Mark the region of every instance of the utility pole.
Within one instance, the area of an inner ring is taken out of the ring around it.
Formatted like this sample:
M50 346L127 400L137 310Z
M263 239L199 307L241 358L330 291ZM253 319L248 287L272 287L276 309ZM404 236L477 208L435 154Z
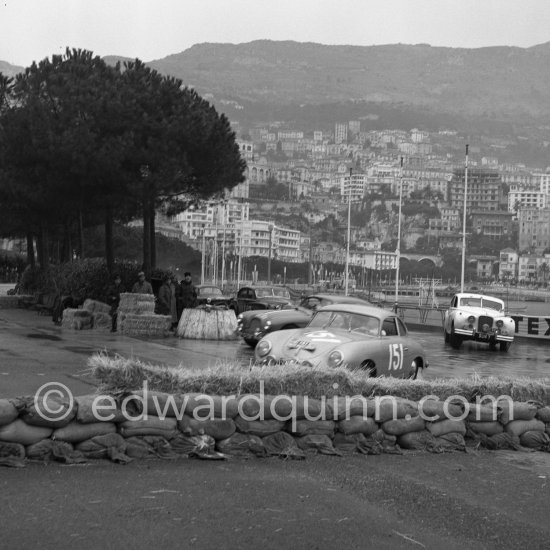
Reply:
M399 193L398 223L397 247L396 248L396 269L395 292L395 307L398 303L398 288L399 284L400 264L400 253L401 231L401 223L402 201L403 175L403 157L401 157L400 160Z

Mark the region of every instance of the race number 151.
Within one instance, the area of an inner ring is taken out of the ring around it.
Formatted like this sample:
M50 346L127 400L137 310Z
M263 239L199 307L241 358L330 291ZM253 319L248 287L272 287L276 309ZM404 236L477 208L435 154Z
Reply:
M389 344L389 370L399 370L403 368L403 361L404 357L403 350L403 344L393 343L395 344Z

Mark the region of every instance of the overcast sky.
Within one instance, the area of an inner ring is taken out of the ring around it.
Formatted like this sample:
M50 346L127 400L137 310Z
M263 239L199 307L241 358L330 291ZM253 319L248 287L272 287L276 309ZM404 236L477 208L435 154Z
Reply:
M120 55L150 61L183 51L195 44L204 42L241 43L258 39L289 40L327 44L369 45L402 43L407 44L426 43L436 46L475 48L498 45L528 47L550 41L550 0L2 0L0 6L0 60L25 67L33 61L64 52L67 46L90 50L99 56Z

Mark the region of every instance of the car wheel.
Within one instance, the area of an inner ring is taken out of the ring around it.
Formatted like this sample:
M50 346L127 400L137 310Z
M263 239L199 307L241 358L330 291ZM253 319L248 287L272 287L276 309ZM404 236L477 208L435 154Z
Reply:
M419 380L423 379L423 368L422 366L423 364L421 359L417 357L412 361L408 379Z
M496 351L497 347L497 343L495 341L491 341L489 344L489 349L492 351Z
M458 349L461 347L462 341L462 337L458 335L455 334L454 329L454 325L452 325L451 332L449 339L450 346L454 349Z
M244 339L245 343L250 346L250 347L255 348L257 344L257 342L255 339L245 338Z
M447 345L449 342L449 335L444 327L444 341Z
M508 352L512 343L513 342L500 342L500 351L504 352Z
M360 368L362 370L363 370L367 371L370 377L375 377L377 376L376 367L374 361L370 360L366 360L361 363Z

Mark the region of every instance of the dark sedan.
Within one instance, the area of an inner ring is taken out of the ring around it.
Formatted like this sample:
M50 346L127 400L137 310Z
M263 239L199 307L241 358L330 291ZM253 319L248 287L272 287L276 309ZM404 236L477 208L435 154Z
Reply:
M222 290L218 287L213 285L196 285L197 297L197 306L213 306L225 308L228 308L231 301L231 297L223 294Z

